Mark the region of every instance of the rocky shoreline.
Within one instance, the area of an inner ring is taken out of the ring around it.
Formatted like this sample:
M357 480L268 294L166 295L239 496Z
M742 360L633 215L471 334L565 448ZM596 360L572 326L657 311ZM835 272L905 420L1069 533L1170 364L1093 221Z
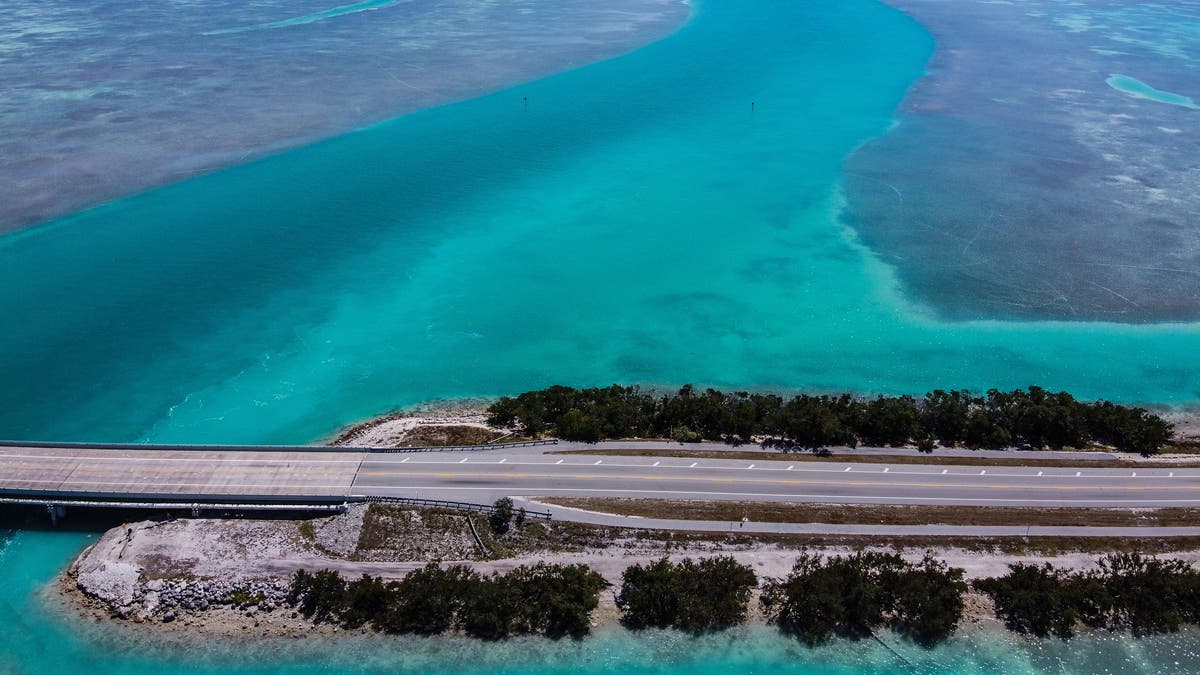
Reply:
M115 618L129 620L138 623L153 621L168 624L184 616L219 610L236 612L257 622L257 617L277 611L287 614L291 604L287 601L289 582L280 579L248 582L236 582L199 578L167 580L157 578L133 583L125 592L113 593L114 589L94 573L75 577L74 581L80 592ZM289 618L297 618L294 611Z

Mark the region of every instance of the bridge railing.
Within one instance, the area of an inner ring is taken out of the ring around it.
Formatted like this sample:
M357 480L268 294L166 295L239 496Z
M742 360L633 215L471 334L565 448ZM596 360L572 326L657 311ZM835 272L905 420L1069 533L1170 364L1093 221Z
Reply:
M277 503L222 501L204 502L170 501L159 501L147 499L112 500L60 497L20 497L0 496L0 505L62 507L112 509L188 511L195 513L205 511L273 511L290 512L294 511L315 512L344 512L347 506L346 502L314 503L301 502L289 503Z
M489 514L493 513L496 509L491 505L452 501L417 498L369 496L360 498L361 502L370 503L400 505L430 508L437 508ZM549 512L526 510L525 511L527 517L545 520L551 520L553 515Z

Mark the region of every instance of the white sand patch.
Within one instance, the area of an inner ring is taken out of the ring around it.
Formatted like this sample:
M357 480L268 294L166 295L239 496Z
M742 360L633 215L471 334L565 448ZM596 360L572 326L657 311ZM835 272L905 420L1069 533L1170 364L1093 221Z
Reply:
M436 427L469 426L503 433L509 431L488 425L486 408L492 401L477 399L435 402L393 412L352 426L338 434L328 445L364 447L395 447L403 443L407 434L418 427Z

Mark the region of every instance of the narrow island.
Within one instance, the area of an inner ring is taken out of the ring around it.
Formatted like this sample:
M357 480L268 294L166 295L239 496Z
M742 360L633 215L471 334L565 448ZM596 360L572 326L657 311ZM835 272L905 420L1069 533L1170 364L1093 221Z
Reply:
M1080 631L1121 631L1136 636L1175 631L1200 622L1199 508L1128 508L1012 507L791 500L633 498L514 493L489 503L419 504L387 499L350 502L336 515L259 518L151 518L111 528L61 576L60 587L72 610L102 621L115 618L149 631L232 637L331 635L335 633L458 635L494 640L523 635L578 639L595 630L665 628L702 634L746 624L769 625L811 647L839 637L933 647L959 631L1004 629L1040 637L1067 638ZM1200 468L1190 421L1174 422L1147 410L1032 388L1007 392L934 391L921 397L790 396L685 387L666 395L618 385L588 390L557 386L490 401L459 402L398 412L343 430L332 442L348 449L382 447L392 459L417 451L429 461L467 463L552 437L563 443L526 448L513 461L601 463L610 458L692 458L720 462L837 461L853 468L936 466L943 472L977 466ZM1116 528L1111 535L1029 536L1036 527ZM794 533L786 527L805 523L834 528L822 533ZM1007 526L1024 526L1026 534L993 534Z

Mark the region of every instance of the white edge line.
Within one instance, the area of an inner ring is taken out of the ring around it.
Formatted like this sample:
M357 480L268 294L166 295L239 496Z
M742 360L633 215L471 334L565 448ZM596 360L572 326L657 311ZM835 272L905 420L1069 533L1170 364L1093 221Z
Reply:
M926 496L916 497L886 497L855 495L834 495L726 492L643 490L625 489L571 488L548 488L537 488L543 492L592 493L667 494L714 496L749 497L779 497L809 500L821 500L832 503L836 500L852 499L859 500L869 500L875 503L886 503L898 501L994 502L1029 503L1061 503L1108 504L1112 503L1143 504L1187 504L1200 503L1200 499L1146 500L1111 500L1105 499L1083 500L989 498L931 497ZM452 491L495 491L499 488L482 486L473 487L421 486L374 486L356 485L355 489L407 490Z

